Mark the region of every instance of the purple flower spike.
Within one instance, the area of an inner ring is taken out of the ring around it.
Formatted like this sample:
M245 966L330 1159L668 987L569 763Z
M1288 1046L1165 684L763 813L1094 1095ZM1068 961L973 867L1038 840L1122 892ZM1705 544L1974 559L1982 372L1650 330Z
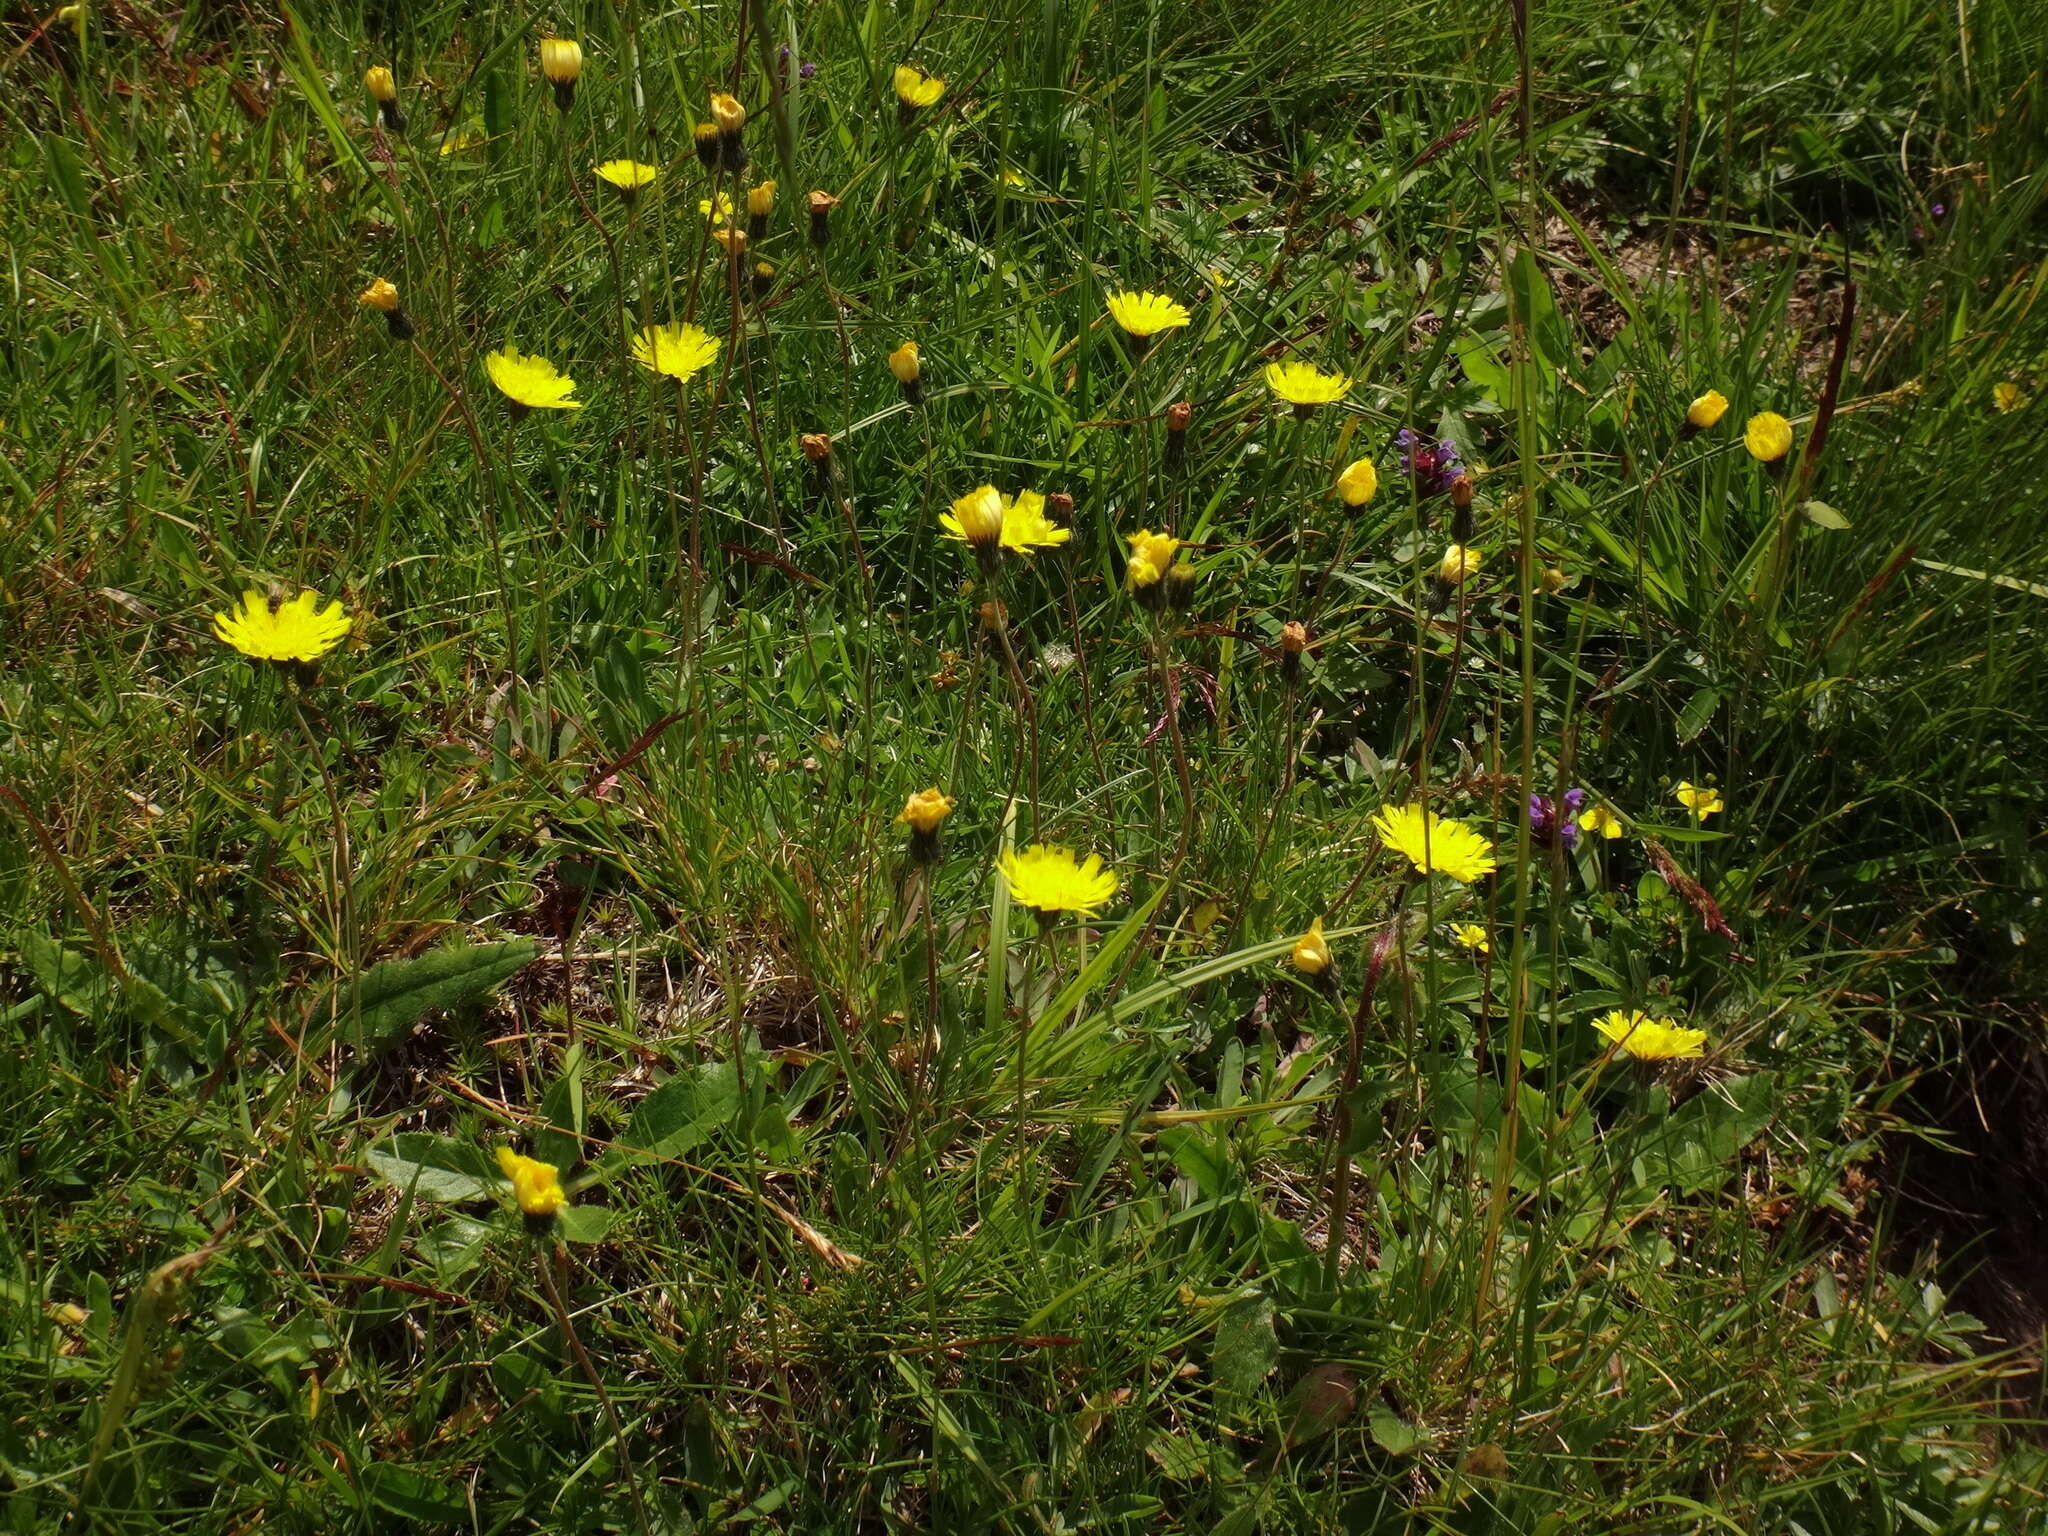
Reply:
M814 77L817 67L816 62L807 60L800 65L799 74L802 79L808 80Z

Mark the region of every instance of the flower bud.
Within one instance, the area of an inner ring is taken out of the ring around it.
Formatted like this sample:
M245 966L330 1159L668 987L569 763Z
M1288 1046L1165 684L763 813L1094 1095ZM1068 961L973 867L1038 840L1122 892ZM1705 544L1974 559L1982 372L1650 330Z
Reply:
M1762 412L1751 417L1746 425L1744 439L1746 448L1754 459L1767 465L1777 465L1789 453L1793 445L1793 433L1789 420L1775 412Z
M719 160L719 131L717 125L711 122L702 122L694 126L693 139L696 155L701 164L709 170L717 167Z
M756 300L763 299L772 291L778 270L772 262L762 260L755 263L752 274L752 290Z
M720 166L734 175L744 171L749 161L743 138L746 110L731 93L714 92L708 100L711 116L717 131Z
M1710 389L1690 403L1686 413L1684 431L1687 436L1713 428L1728 410L1729 402L1719 391Z
M1560 567L1553 565L1545 568L1541 574L1538 584L1539 591L1545 596L1553 596L1563 591L1567 583L1567 577Z
M747 246L747 235L745 231L727 228L720 228L712 230L712 237L725 251L728 256L735 259L744 257Z
M1187 452L1186 435L1191 420L1192 408L1188 402L1176 402L1168 407L1166 414L1166 442L1164 454L1164 468L1169 472L1179 472L1185 469Z
M1306 625L1300 621L1287 621L1282 627L1280 641L1280 665L1283 681L1291 683L1298 679L1302 668L1302 658L1308 646L1308 633Z
M923 391L919 345L914 341L906 341L887 356L888 367L901 386L905 400L912 406L922 405Z
M1438 580L1454 587L1461 584L1481 567L1484 552L1454 543L1446 551L1435 574Z
M1166 607L1176 612L1186 613L1193 607L1199 576L1196 567L1183 559L1170 567L1164 579Z
M1288 959L1294 969L1310 977L1321 977L1333 964L1333 957L1323 933L1322 919L1318 917L1297 940Z
M772 180L768 180L748 189L746 196L747 230L750 239L758 241L766 237L769 221L775 205L776 183Z
M387 66L377 65L367 69L364 78L365 88L379 107L380 116L386 129L395 134L404 132L405 120L397 104L397 89L392 71Z
M1073 496L1064 492L1052 492L1045 497L1045 509L1049 517L1057 520L1063 525L1070 525L1074 506Z
M1468 545L1474 536L1473 505L1476 485L1468 473L1460 472L1452 477L1447 488L1453 508L1451 529L1452 541L1455 545Z
M951 510L967 543L977 551L992 551L999 547L1003 531L1004 517L1001 495L993 485L984 485L954 500Z
M830 212L840 204L838 199L821 190L811 190L807 196L810 219L809 240L814 247L822 249L830 242Z
M571 109L582 66L582 52L577 41L546 37L539 44L540 70L553 88L555 100L559 110L566 113Z
M934 786L909 796L902 811L894 818L897 824L910 826L911 832L910 856L914 863L927 866L937 864L941 858L940 828L953 811L955 803Z
M833 445L831 437L825 433L807 433L800 436L800 445L805 458L814 464L828 461L832 455Z
M381 277L374 280L359 296L360 302L380 312L385 316L389 333L394 340L408 340L415 334L415 327L403 309L397 285Z
M999 600L991 599L982 603L977 611L983 634L993 637L999 636L1004 632L1007 622L1007 607Z

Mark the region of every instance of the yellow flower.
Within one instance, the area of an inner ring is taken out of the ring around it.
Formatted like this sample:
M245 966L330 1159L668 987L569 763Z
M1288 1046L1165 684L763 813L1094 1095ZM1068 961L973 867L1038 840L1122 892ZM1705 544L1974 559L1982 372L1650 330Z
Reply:
M1538 589L1543 595L1553 596L1563 591L1568 583L1568 578L1561 568L1553 565L1545 567L1538 580Z
M1620 817L1606 806L1594 805L1585 810L1579 818L1578 825L1586 833L1603 837L1608 840L1616 840L1624 835L1624 825Z
M1480 568L1483 558L1482 551L1455 544L1448 547L1440 563L1436 574L1438 579L1449 586L1457 586Z
M1148 587L1161 580L1172 566L1181 541L1166 533L1154 533L1147 529L1142 529L1137 533L1126 537L1131 550L1127 572L1130 585L1135 588Z
M1451 936L1458 945L1469 953L1483 955L1490 954L1490 939L1486 929L1481 925L1469 923L1454 923L1451 928Z
M1027 180L1023 174L1013 168L1004 168L1000 173L1000 180L1003 186L1013 189L1023 189L1028 185Z
M1114 293L1107 298L1107 313L1119 327L1135 338L1148 339L1166 330L1185 327L1191 323L1191 315L1185 307L1165 295L1148 291Z
M486 135L471 125L459 129L451 129L444 137L439 146L439 155L446 156L462 153L486 143Z
M728 93L716 92L709 97L709 107L713 121L719 132L728 135L740 133L746 120L746 111L737 98Z
M400 295L397 286L386 279L378 277L358 295L361 303L388 315L400 307Z
M2027 402L2017 382L2001 381L1994 384L1992 390L1993 406L2001 413L2009 413L2019 408Z
M1295 969L1307 975L1320 976L1332 965L1333 957L1323 933L1323 921L1319 916L1296 941L1289 955L1289 961Z
M524 408L573 410L581 408L581 403L571 398L576 386L569 377L557 371L553 364L540 356L523 354L509 344L500 350L487 355L485 361L487 373L496 387L517 405Z
M895 819L897 824L906 824L919 834L928 835L936 831L953 811L955 802L946 796L935 786L912 794L907 798L904 808Z
M721 190L714 199L710 198L700 199L698 207L700 213L706 215L714 226L726 224L734 212L735 205L730 197Z
M1006 850L998 863L1012 899L1046 918L1063 911L1090 917L1115 895L1119 883L1114 873L1104 869L1101 857L1092 853L1080 861L1071 850L1034 844L1021 854Z
M753 218L765 218L772 214L775 204L777 185L774 180L766 180L748 189L746 196L746 205L749 216Z
M936 105L944 94L946 83L944 79L926 74L921 68L908 64L895 66L892 79L895 95L905 107L921 109Z
M1626 1054L1638 1060L1696 1059L1704 1055L1705 1031L1680 1027L1667 1020L1653 1019L1641 1010L1613 1010L1593 1021L1593 1027Z
M1271 391L1281 399L1298 407L1307 408L1331 403L1345 397L1353 381L1349 375L1325 373L1311 364L1300 362L1276 363L1265 366L1264 378Z
M632 336L631 351L634 361L652 371L684 382L716 360L720 341L693 323L655 325Z
M545 38L539 42L539 60L543 75L552 84L558 86L572 86L579 80L582 63L582 52L578 43L572 40Z
M1441 873L1463 883L1472 883L1497 868L1493 844L1463 823L1445 819L1419 805L1411 804L1395 808L1381 808L1371 820L1385 843L1410 861L1418 874Z
M1361 506L1373 499L1378 490L1379 480L1375 464L1369 459L1360 459L1349 464L1339 476L1336 485L1338 493L1345 504L1351 506Z
M611 159L595 166L595 174L614 188L629 200L643 188L653 183L659 175L659 167L627 159Z
M1710 390L1690 402L1686 415L1686 423L1694 430L1702 431L1713 428L1728 410L1729 402L1718 390Z
M275 662L312 662L333 649L347 633L352 623L337 599L319 611L319 595L309 590L273 609L260 592L245 590L239 606L213 615L213 632L221 641L251 659Z
M1697 787L1688 782L1681 782L1674 792L1678 802L1702 820L1725 809L1721 795L1717 789L1710 787Z
M1056 547L1069 541L1073 532L1052 522L1045 512L1046 498L1034 490L1023 490L1015 498L1003 495L1002 547L1027 556L1042 548Z
M901 384L908 385L917 383L921 376L920 351L916 341L906 341L889 355L887 360L890 371Z
M495 1150L499 1166L512 1185L516 1201L525 1216L542 1219L551 1218L570 1203L555 1165L516 1153L508 1146L501 1145Z
M1790 451L1793 443L1793 433L1789 420L1773 412L1763 412L1750 417L1745 429L1744 440L1748 452L1759 462L1770 463L1780 460Z
M994 549L1002 542L1005 520L1002 496L993 485L983 485L954 500L950 512L941 514L940 523L945 531L978 549Z
M397 93L392 71L386 66L378 65L367 68L364 78L365 88L374 101L381 105L394 101Z

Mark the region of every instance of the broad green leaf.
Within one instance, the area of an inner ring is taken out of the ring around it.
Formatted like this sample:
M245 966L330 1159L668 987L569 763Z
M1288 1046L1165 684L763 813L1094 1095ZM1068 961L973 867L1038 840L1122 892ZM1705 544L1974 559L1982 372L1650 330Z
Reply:
M597 1166L608 1174L621 1159L680 1157L734 1118L739 1106L737 1076L730 1062L711 1062L672 1077L644 1097L610 1153Z
M1800 510L1809 521L1822 528L1837 531L1847 530L1851 526L1848 519L1837 509L1818 500L1809 500L1802 503Z
M95 958L65 948L53 939L33 930L23 930L15 936L24 968L47 996L70 1012L90 1017L104 1007L109 990L108 979Z
M1217 1326L1212 1364L1213 1373L1220 1389L1245 1396L1256 1390L1278 1361L1279 1347L1274 1325L1274 1310L1270 1299L1258 1294L1233 1302L1224 1312Z
M362 1467L359 1481L371 1505L420 1526L468 1525L470 1518L469 1504L461 1485L433 1479L411 1468L394 1461L370 1461Z
M1375 1405L1369 1412L1369 1423L1372 1439L1390 1456L1405 1457L1428 1445L1429 1437L1426 1432L1404 1421L1389 1408Z
M399 1189L442 1202L461 1202L485 1198L506 1185L492 1155L484 1147L433 1133L400 1133L365 1154L370 1169Z
M381 1051L396 1045L430 1012L456 1008L482 998L531 962L539 950L533 939L517 939L489 945L463 945L435 950L412 959L384 962L371 968L361 979L358 1043L366 1050Z

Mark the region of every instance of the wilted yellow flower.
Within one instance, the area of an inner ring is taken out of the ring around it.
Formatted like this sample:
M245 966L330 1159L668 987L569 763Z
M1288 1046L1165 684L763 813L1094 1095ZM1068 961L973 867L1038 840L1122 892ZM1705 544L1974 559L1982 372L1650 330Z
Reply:
M1319 916L1296 941L1289 955L1289 961L1293 968L1309 976L1319 976L1329 969L1333 958L1323 932L1323 921Z
M1472 883L1497 868L1493 843L1461 822L1445 819L1415 803L1377 811L1371 821L1387 845L1408 859L1418 874L1441 873L1463 883Z
M1619 839L1624 833L1624 825L1620 817L1608 807L1596 805L1587 808L1579 818L1578 824L1584 832L1611 840Z
M1013 850L1004 852L998 863L1012 899L1047 919L1063 911L1090 917L1115 895L1119 883L1114 873L1105 869L1101 857L1092 853L1083 861L1068 849L1034 843L1020 855Z
M659 175L659 167L627 159L611 159L595 166L595 174L609 184L629 202L645 187L652 184Z
M928 108L938 103L944 94L946 83L944 79L926 74L920 67L902 63L894 68L892 79L895 94L904 107L916 109Z
M1438 580L1450 586L1456 586L1478 571L1483 559L1483 551L1453 544L1447 549L1436 572Z
M748 238L744 230L729 228L721 228L712 230L712 237L729 256L743 256L747 248Z
M1107 311L1114 323L1135 338L1146 341L1164 330L1186 327L1191 323L1191 315L1186 308L1166 295L1147 291L1114 293L1106 301Z
M1697 787L1688 782L1681 782L1673 793L1679 803L1702 820L1726 809L1718 789L1711 787Z
M508 1146L501 1145L495 1150L499 1166L512 1185L516 1202L525 1216L542 1219L552 1218L570 1203L555 1165L516 1153Z
M1309 363L1291 361L1270 363L1264 369L1264 380L1275 395L1300 409L1306 409L1340 400L1346 395L1353 381L1349 375L1326 373Z
M1715 427L1729 407L1729 402L1719 391L1711 389L1691 401L1686 413L1686 424L1697 432Z
M749 217L763 219L771 215L775 206L777 183L772 180L765 180L748 189L746 196L746 206Z
M2001 381L1994 384L1992 390L1993 406L2001 413L2009 413L2017 409L2025 403L2025 398L2018 384L2011 381Z
M1369 459L1361 459L1348 464L1337 479L1337 491L1344 503L1350 506L1361 506L1373 499L1379 487L1379 478L1375 464Z
M735 96L722 92L716 92L709 97L709 107L715 127L722 134L737 134L743 129L747 114L744 108Z
M716 360L720 341L692 323L654 325L636 333L631 339L631 356L644 368L684 382Z
M940 515L942 529L979 550L993 550L1001 544L1004 524L1003 498L993 485L983 485L954 500L950 511Z
M336 599L321 611L317 594L309 590L273 608L260 592L247 590L238 606L213 615L213 632L224 643L251 659L275 662L311 662L333 649L347 633L352 622Z
M393 73L387 66L377 65L367 69L364 78L365 87L368 93L380 106L395 101L397 93Z
M1746 425L1744 437L1745 446L1753 458L1764 463L1773 463L1783 458L1793 446L1793 433L1790 423L1785 417L1773 412L1762 412L1751 417Z
M1460 947L1470 953L1483 955L1491 953L1490 938L1486 929L1481 925L1470 923L1454 923L1451 927L1452 938Z
M396 311L400 306L400 294L397 286L386 279L378 277L358 295L361 303L386 314Z
M925 835L935 832L953 811L955 802L946 796L935 786L912 794L907 798L904 808L895 819L896 823L910 826L914 832Z
M516 405L523 408L572 410L581 409L581 402L571 398L576 387L573 380L558 371L552 363L537 355L522 354L509 344L485 357L486 371L494 385Z
M1652 1018L1641 1010L1613 1010L1593 1021L1593 1027L1626 1054L1638 1060L1698 1059L1704 1055L1705 1031L1680 1027L1667 1020Z
M1141 529L1138 533L1127 536L1130 552L1127 572L1130 585L1135 588L1149 587L1161 580L1172 566L1181 541L1172 535Z

